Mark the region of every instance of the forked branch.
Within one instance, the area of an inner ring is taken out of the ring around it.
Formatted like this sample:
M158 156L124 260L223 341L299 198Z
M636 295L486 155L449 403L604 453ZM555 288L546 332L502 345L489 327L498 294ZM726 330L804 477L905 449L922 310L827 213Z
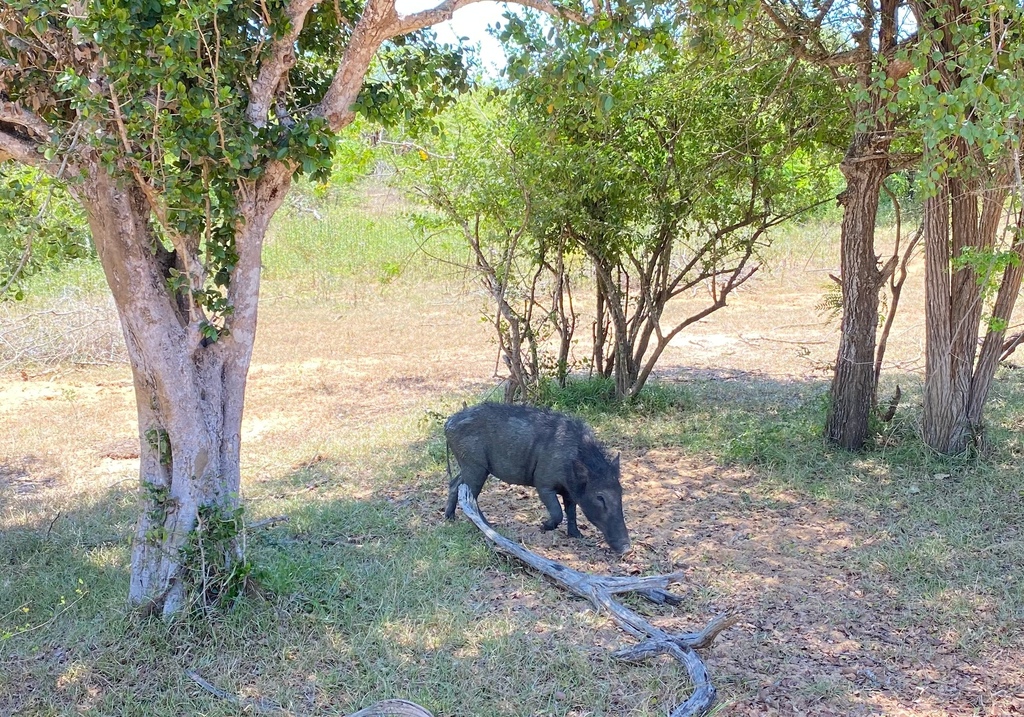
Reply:
M617 651L614 656L620 659L633 661L651 658L661 654L668 654L684 665L694 687L690 698L670 712L670 717L689 717L707 714L717 696L704 663L694 650L710 645L718 634L740 620L737 614L721 614L699 632L672 634L652 625L640 615L619 603L614 596L619 593L634 591L655 602L677 604L679 600L664 588L682 576L677 573L639 578L597 576L581 572L542 557L502 536L488 524L468 486L459 487L459 504L464 512L498 550L513 556L573 593L589 600L598 608L605 608L621 629L644 640L634 646Z

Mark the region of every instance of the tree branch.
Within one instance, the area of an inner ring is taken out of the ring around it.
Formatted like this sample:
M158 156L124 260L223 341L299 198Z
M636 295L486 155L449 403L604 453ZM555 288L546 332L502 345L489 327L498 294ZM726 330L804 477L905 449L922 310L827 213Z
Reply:
M760 4L762 9L771 21L783 34L795 57L821 66L833 68L857 63L863 60L863 54L860 48L836 52L820 51L812 50L807 44L809 40L801 31L788 23L767 0L763 0ZM800 25L813 27L817 30L825 15L821 15L813 19L801 16L799 21ZM832 6L828 5L826 9Z
M450 19L456 10L482 0L446 0L433 8L403 16L397 14L394 0L369 0L353 32L328 90L320 103L310 114L325 117L332 131L337 131L349 124L356 116L351 107L360 92L371 61L380 46L388 39L415 31ZM515 0L514 4L532 8L556 17L585 24L589 23L590 18L570 10L560 8L549 0ZM312 2L316 0L292 0L296 2Z
M24 164L40 168L55 176L59 164L48 160L38 151L40 146L52 138L52 128L41 117L13 102L0 100L0 155L0 161L11 159Z
M482 0L446 0L438 6L409 15L398 17L393 33L389 37L404 34L450 20L455 12L459 9ZM570 10L558 7L554 3L547 0L514 0L516 4L543 12L551 16L560 18L581 24L589 24L592 18Z
M306 14L322 0L291 0L285 9L285 13L289 21L288 33L274 41L269 57L261 66L257 78L250 87L250 102L246 112L247 120L256 127L264 127L276 95L276 91L282 79L296 62L295 43L303 27Z
M685 666L694 690L690 698L670 712L670 717L687 717L707 714L717 695L703 662L694 650L711 644L718 634L739 621L739 615L729 613L718 616L699 632L671 634L651 624L637 613L620 604L613 596L619 593L635 591L656 602L666 602L666 596L672 597L664 588L672 581L680 578L679 574L662 575L639 578L596 576L578 571L542 557L504 537L490 526L482 514L468 486L462 484L459 488L459 504L463 511L499 551L512 555L563 587L609 612L613 620L629 634L646 639L637 645L613 653L615 657L631 661L644 659L667 653Z
M15 125L22 128L41 142L47 141L51 138L52 128L39 116L16 103L8 101L0 101L0 123Z
M239 708L243 711L270 714L282 714L294 717L304 717L302 713L293 711L281 705L269 701L242 697L218 688L193 670L185 670L185 675L206 692ZM414 703L398 699L379 701L348 716L351 717L433 717L430 712Z
M0 161L11 159L27 165L44 168L49 164L37 150L39 145L9 132L0 130Z

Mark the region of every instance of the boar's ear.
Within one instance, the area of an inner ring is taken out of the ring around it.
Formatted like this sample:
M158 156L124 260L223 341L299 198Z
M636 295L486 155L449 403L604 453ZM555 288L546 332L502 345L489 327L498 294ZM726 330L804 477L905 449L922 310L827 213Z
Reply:
M617 472L620 468L620 460L621 452L618 452L612 462L613 467Z

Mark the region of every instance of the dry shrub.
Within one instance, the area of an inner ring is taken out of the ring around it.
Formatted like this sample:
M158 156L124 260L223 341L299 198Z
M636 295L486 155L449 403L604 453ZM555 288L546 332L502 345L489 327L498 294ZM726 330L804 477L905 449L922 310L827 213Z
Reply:
M0 371L27 364L48 365L64 364L87 365L103 365L127 362L127 352L113 301L110 296L96 296L67 291L57 297L29 305L17 304L12 302L0 303Z

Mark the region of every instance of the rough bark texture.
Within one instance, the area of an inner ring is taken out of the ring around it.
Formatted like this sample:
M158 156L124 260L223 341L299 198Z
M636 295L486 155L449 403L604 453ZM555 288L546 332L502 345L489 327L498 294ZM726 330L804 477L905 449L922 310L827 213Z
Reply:
M831 402L826 421L825 435L828 440L848 450L859 450L866 441L876 382L874 367L876 330L878 325L879 290L882 278L874 248L874 231L881 187L889 171L889 162L884 152L888 147L888 139L875 134L861 133L855 137L841 167L848 184L838 201L844 208L841 231L841 271L843 308L840 342L831 389Z
M987 333L980 349L967 412L967 419L970 425L981 427L984 407L1000 359L1006 356L1004 349L1005 328L998 328ZM997 326L1007 326L1011 317L1024 279L1024 234L1019 234L1012 248L1019 260L1005 269L993 309L993 318L998 322ZM1024 216L1019 212L1016 218L1016 226L1021 226Z
M783 24L788 32L804 38L803 51L817 62L852 66L855 84L865 92L865 97L854 107L853 120L867 126L856 130L841 167L848 186L838 199L844 210L841 232L842 318L840 343L831 386L831 400L824 433L827 440L849 450L859 450L867 440L870 414L875 400L877 382L874 369L876 333L878 322L879 291L885 278L879 269L874 243L874 230L881 187L891 168L889 153L896 119L885 112L886 101L875 86L874 72L881 70L892 80L898 80L910 71L909 63L892 61L897 46L900 0L881 0L876 4L872 1L859 3L861 28L852 34L856 45L848 54L820 56L821 42L807 44L802 24L791 28ZM826 6L813 26L819 28L830 6Z
M1009 190L1006 177L997 177L990 189L982 189L978 180L952 179L925 203L926 293L926 366L922 436L930 447L944 454L960 454L981 438L983 410L998 362L1006 324L1011 317L1022 276L1021 266L1010 264L1004 271L992 314L995 324L987 330L980 354L978 344L985 305L984 287L993 277L978 275L978 266L966 262L956 263L966 249L979 256L995 250L1001 216ZM1022 245L1019 237L1012 249L1019 254Z
M952 392L952 379L950 358L952 350L952 339L950 330L949 225L947 190L942 185L935 195L927 198L924 204L925 272L926 366L922 428L924 441L932 447L947 446L952 427L952 404L947 398Z

